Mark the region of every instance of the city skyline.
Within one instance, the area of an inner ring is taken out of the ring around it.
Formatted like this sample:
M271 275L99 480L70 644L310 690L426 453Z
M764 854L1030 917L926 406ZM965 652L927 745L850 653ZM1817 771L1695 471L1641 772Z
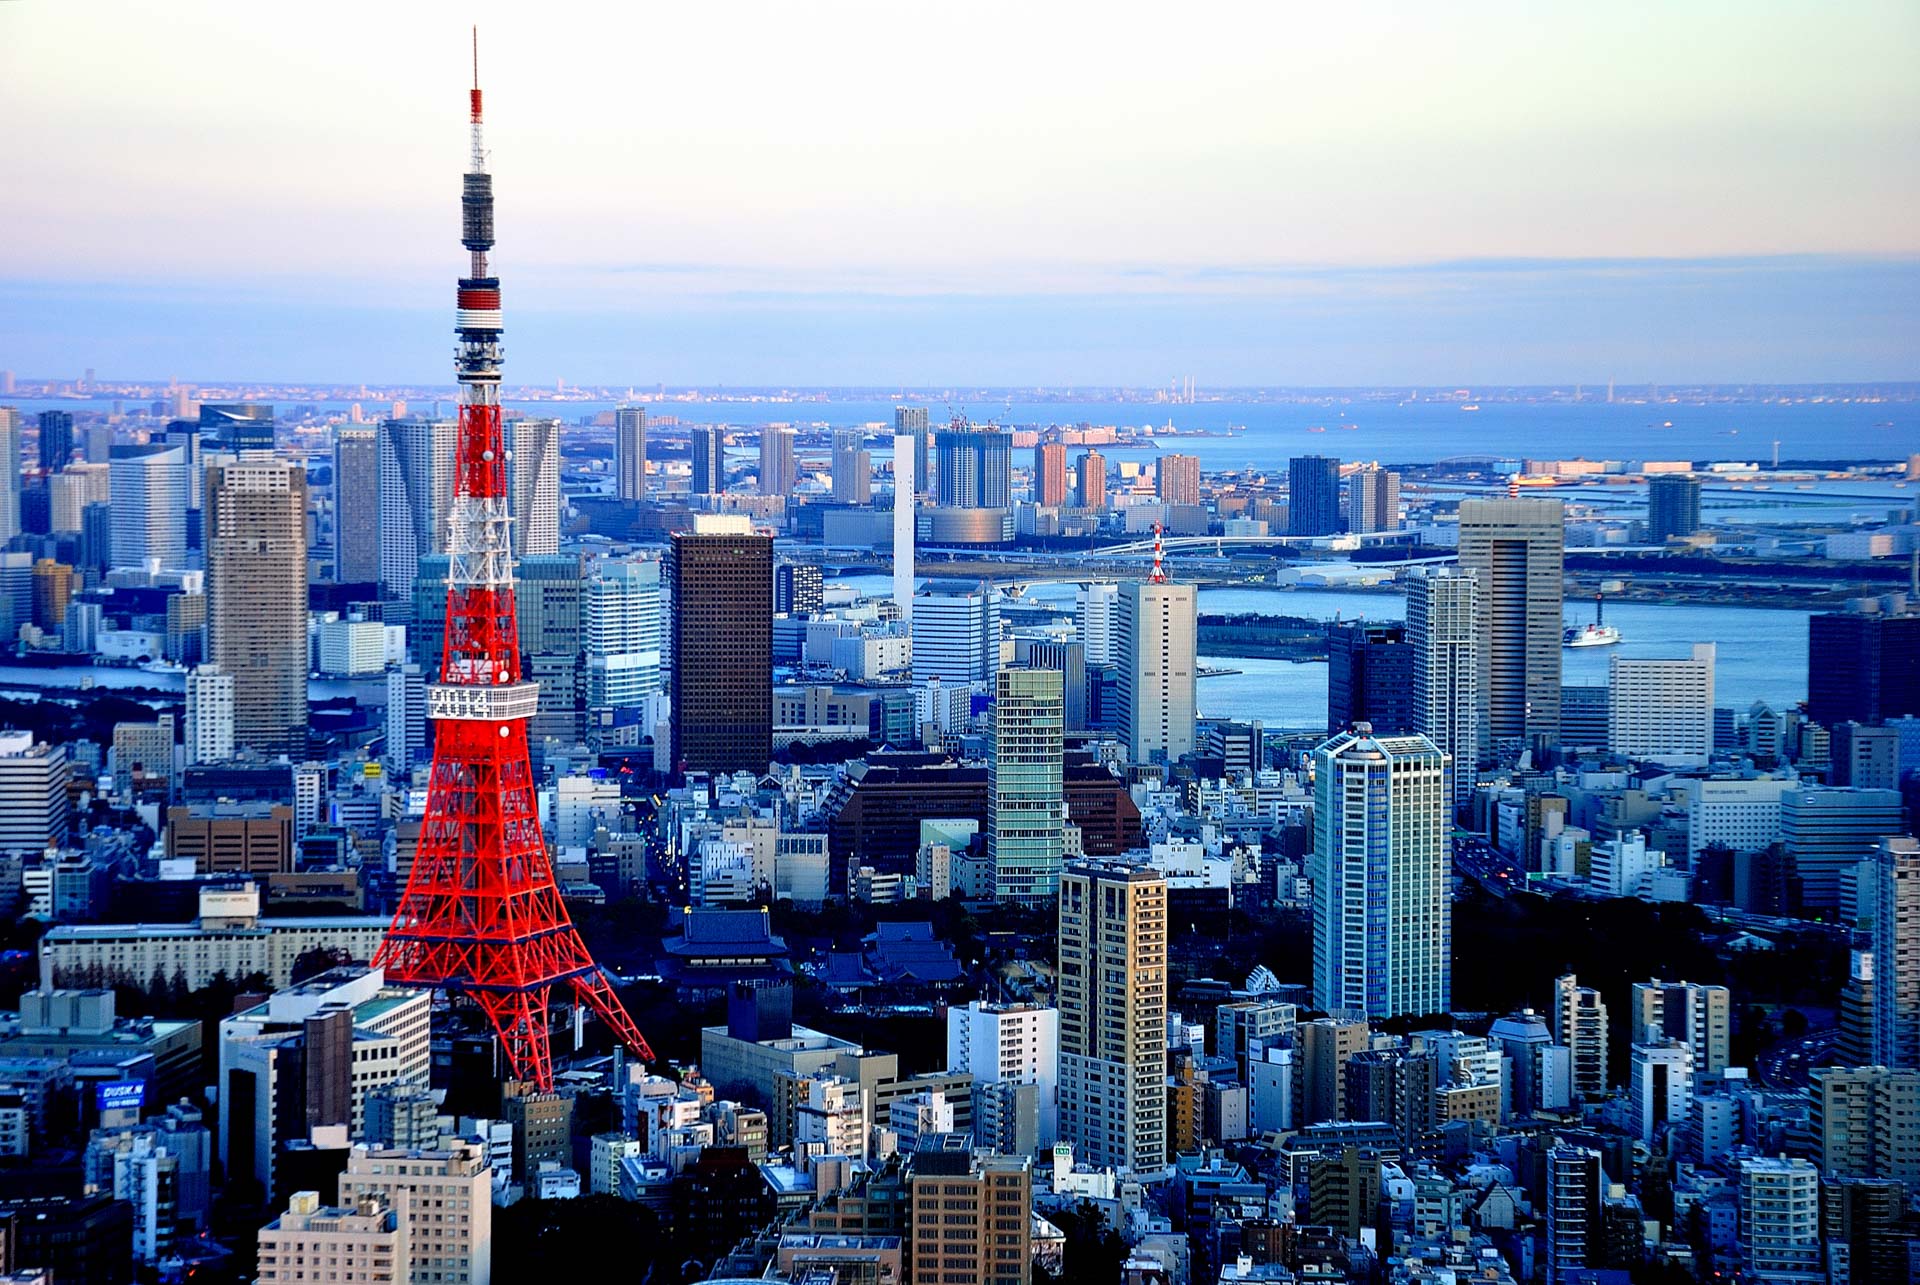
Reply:
M506 122L494 135L523 333L515 362L528 381L1152 383L1186 370L1207 385L1881 379L1908 375L1920 328L1920 243L1908 223L1920 97L1897 56L1919 36L1912 11L1889 3L1831 24L1815 6L1790 6L1733 29L1709 6L1624 17L1566 13L1523 21L1500 7L1318 18L1234 8L1201 18L1189 37L1207 72L1168 71L1158 22L1124 10L1091 32L1041 13L1019 40L963 21L850 5L807 16L752 10L765 41L737 42L708 15L599 13L592 48L506 7L477 13ZM383 14L382 41L231 6L198 6L175 23L123 12L109 29L71 9L17 4L3 15L20 67L0 85L0 103L44 127L0 222L19 265L0 276L0 351L15 370L95 368L190 376L412 381L438 375L437 195L460 157L428 128L434 102L467 79L466 52L437 13ZM174 93L165 70L199 60L271 68L315 93L258 96L237 76ZM633 94L623 50L724 47L729 93L713 94L709 60L657 57ZM85 85L57 73L59 50L82 44L98 63ZM880 74L904 48L914 60L896 84ZM314 243L330 246L325 273L306 268ZM959 74L980 92L937 92Z

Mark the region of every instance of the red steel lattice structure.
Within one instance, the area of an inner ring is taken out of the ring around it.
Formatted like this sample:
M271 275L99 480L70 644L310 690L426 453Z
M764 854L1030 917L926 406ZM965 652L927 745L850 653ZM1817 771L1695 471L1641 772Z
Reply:
M426 809L409 882L374 962L396 983L444 989L471 999L492 1021L515 1078L552 1089L548 998L555 987L566 987L598 1013L635 1057L652 1062L652 1052L582 942L558 891L537 813L528 744L527 723L537 707L537 687L523 676L517 636L505 448L499 399L502 319L498 279L488 274L487 252L493 245L493 200L482 140L482 111L476 61L475 85L471 92L472 159L463 187L463 243L471 255L471 275L458 283L456 368L462 392L448 548L449 566L445 645L440 680L427 691L436 737Z

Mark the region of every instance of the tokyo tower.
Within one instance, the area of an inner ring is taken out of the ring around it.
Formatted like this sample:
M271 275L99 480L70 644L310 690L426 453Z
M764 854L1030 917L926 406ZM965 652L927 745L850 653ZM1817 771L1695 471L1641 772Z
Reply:
M446 634L439 682L428 688L428 714L437 729L426 807L410 879L375 960L391 981L463 994L485 1013L498 1034L515 1078L552 1090L548 999L555 988L566 987L601 1016L634 1057L652 1062L652 1052L581 941L557 888L537 812L528 746L528 720L537 709L537 685L523 677L517 631L500 395L502 318L499 280L490 275L486 254L494 242L493 197L483 144L476 34L475 83L470 95L472 160L463 185L463 243L471 256L470 275L458 281L456 367L461 393L453 498L449 517Z

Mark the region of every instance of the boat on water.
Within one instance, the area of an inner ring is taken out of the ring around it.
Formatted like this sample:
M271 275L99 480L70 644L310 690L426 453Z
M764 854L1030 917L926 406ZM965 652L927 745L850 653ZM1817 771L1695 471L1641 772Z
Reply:
M1460 410L1464 412L1477 412L1482 408L1477 404L1464 404L1460 406Z
M1603 595L1595 594L1595 620L1584 625L1568 626L1563 630L1563 646L1567 648L1580 648L1615 645L1622 641L1622 634L1618 628L1604 623L1603 610Z

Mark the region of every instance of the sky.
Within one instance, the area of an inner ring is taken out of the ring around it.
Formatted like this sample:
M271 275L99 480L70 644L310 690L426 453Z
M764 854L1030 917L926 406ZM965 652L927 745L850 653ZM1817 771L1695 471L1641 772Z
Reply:
M1368 5L410 4L0 3L0 365L26 376L423 382L450 380L452 281L462 269L457 198L467 150L468 23L478 22L513 381L628 384L1153 385L1190 374L1200 386L1920 379L1920 5L1891 2Z

